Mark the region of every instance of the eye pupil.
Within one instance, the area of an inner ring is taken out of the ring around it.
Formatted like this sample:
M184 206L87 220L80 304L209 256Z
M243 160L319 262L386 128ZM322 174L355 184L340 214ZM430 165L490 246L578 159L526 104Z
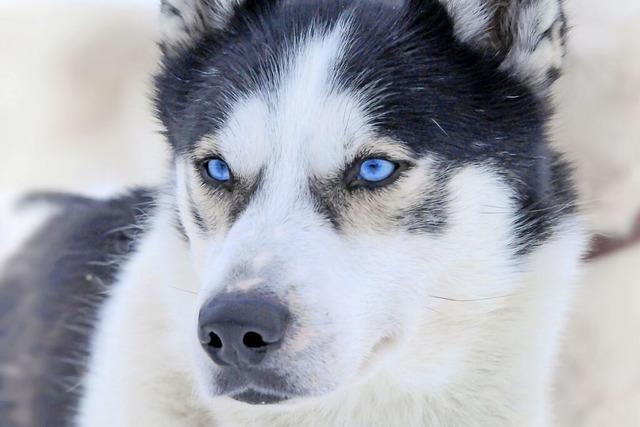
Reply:
M366 160L361 164L359 178L364 181L374 183L383 181L393 175L397 168L397 164L384 159L375 158Z
M231 178L231 174L230 169L226 162L220 159L212 159L207 161L205 166L208 176L214 180L220 182L228 182Z

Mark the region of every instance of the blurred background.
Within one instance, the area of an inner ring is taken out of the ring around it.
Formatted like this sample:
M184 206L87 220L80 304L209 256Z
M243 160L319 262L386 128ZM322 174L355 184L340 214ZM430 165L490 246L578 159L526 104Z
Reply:
M0 260L20 227L6 215L9 197L31 189L65 190L101 196L118 192L129 186L161 183L167 155L149 99L151 79L157 58L156 40L159 0L0 0L0 227ZM564 342L555 393L558 426L640 426L640 244L631 243L634 235L640 238L640 0L567 0L568 13L572 26L566 72L558 85L557 98L559 113L554 127L558 148L575 162L582 205L591 231L601 237L601 246L611 245L614 250L586 263Z

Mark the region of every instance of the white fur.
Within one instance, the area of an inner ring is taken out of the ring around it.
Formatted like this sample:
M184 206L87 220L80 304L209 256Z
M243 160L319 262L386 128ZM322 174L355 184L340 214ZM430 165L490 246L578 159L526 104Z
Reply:
M458 38L465 43L474 44L488 32L493 12L489 2L485 0L439 0L447 9L454 21L454 27Z

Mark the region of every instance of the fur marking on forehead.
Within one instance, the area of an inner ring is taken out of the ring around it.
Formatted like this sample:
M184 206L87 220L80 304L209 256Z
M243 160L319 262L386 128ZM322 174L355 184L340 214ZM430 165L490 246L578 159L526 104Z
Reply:
M345 24L339 24L331 31L321 34L311 34L292 49L292 54L283 58L277 83L261 89L256 93L237 102L233 105L223 127L217 132L202 139L196 150L196 155L200 157L209 153L217 153L224 157L232 167L240 168L239 173L249 175L255 174L266 162L274 166L282 161L290 165L301 165L312 163L313 173L320 175L333 172L344 165L346 156L361 144L375 139L366 114L357 97L336 87L335 82L337 67L343 51Z

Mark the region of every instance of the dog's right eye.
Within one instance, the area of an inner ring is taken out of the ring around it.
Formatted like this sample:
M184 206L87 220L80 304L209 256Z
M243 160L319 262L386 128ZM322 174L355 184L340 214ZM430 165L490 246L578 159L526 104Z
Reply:
M205 172L208 177L213 180L220 183L228 183L231 179L231 171L227 163L223 160L218 158L214 158L206 161L204 165Z

